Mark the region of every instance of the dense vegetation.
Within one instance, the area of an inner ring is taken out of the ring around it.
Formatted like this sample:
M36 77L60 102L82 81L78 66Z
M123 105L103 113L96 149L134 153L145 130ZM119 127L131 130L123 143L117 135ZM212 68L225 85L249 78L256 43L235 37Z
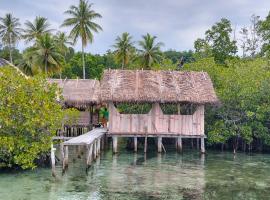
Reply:
M4 67L0 69L0 149L0 167L12 167L19 166L23 168L34 168L37 163L36 161L44 156L46 151L50 148L51 138L62 125L65 121L65 116L69 116L70 121L76 114L76 112L72 110L63 110L61 106L57 100L59 92L56 85L49 85L47 81L42 77L38 76L32 77L26 77L14 68Z
M40 78L40 74L44 74L48 77L75 78L100 78L104 69L108 68L168 70L184 70L207 71L211 77L217 93L221 101L221 105L207 108L206 123L206 129L208 137L208 144L215 147L228 148L238 151L239 147L243 150L256 150L261 151L268 148L270 144L270 71L269 61L270 55L270 14L264 19L252 14L250 24L240 30L240 38L236 38L231 22L227 19L222 19L207 30L203 38L198 38L194 43L194 51L189 50L181 52L174 50L160 51L164 44L155 36L145 33L139 41L134 41L130 33L121 34L111 43L112 48L102 55L94 55L84 51L85 46L94 41L94 34L103 30L93 19L103 17L92 9L92 4L84 0L80 1L78 6L72 6L64 13L68 16L61 26L71 27L70 34L52 30L47 19L43 17L38 17L32 22L28 21L22 26L19 19L9 14L0 18L0 57L9 60L19 67L26 74L35 77L29 80L12 77L7 70L1 77L1 98L14 100L13 106L20 105L24 108L30 102L34 101L39 107L34 105L31 114L35 114L25 126L16 121L9 122L10 116L6 116L11 112L13 116L20 115L29 115L28 111L23 109L18 112L7 110L12 101L0 101L5 106L1 105L0 110L4 115L0 117L1 123L5 122L8 128L3 132L3 124L0 130L1 143L0 162L16 164L26 167L33 167L33 159L37 157L41 151L48 147L48 132L52 133L58 127L62 113L59 105L55 104L54 97L55 88L51 87L45 92L40 85L44 85ZM25 40L29 45L22 53L16 49L16 43L20 40ZM131 107L122 104L121 109L125 112L142 108L135 105ZM18 92L18 96L25 95L21 101L14 95L5 91L11 88ZM78 40L81 44L82 52L74 51L73 46ZM44 132L36 128L39 123L49 129ZM35 144L35 142L42 145L26 146L25 141ZM51 121L51 126L47 127L43 119ZM45 109L43 118L36 114Z

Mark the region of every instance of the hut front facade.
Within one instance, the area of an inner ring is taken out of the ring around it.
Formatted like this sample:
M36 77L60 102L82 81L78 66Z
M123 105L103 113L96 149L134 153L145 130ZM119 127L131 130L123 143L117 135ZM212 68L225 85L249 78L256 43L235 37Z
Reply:
M62 103L64 108L77 108L80 112L78 118L74 124L70 125L64 125L64 129L63 133L59 133L59 136L74 137L82 134L89 130L91 130L94 124L98 124L98 113L94 113L95 106L99 105L100 99L99 93L100 91L100 84L98 80L84 79L49 79L48 81L51 83L55 83L61 89L63 98L63 102Z
M178 149L182 149L182 138L197 138L201 139L201 151L204 152L204 105L217 103L218 100L213 88L212 82L207 73L203 72L184 72L174 71L126 70L107 70L104 74L101 83L100 93L102 101L107 102L109 106L109 128L108 133L113 139L114 152L117 152L117 137L134 137L134 148L137 152L137 137L158 137L158 151L162 152L162 137L172 138L176 138ZM148 114L123 114L119 112L115 105L120 103L151 103L152 107ZM178 106L178 112L175 114L164 114L161 108L160 104L174 104ZM180 112L180 106L182 103L196 105L196 109L192 114L184 115Z

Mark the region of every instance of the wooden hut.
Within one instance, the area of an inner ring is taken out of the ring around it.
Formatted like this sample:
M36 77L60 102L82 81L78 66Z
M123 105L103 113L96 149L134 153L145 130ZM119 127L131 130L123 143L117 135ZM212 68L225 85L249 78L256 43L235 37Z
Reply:
M137 151L137 137L145 137L145 153L147 145L147 137L158 137L158 152L162 152L162 138L176 138L177 143L177 147L180 151L182 147L182 138L197 138L201 139L201 152L205 153L204 140L205 136L204 131L204 105L217 103L218 99L215 93L211 80L206 72L190 72L168 71L132 70L105 70L100 88L101 101L108 103L109 107L109 129L107 135L113 137L113 151L117 153L117 137L134 137L134 150ZM119 113L115 105L118 103L128 103L152 103L152 109L146 114L123 114ZM197 106L194 114L184 115L179 112L172 115L163 114L160 104L169 104L181 105L181 103L189 103Z
M96 111L94 114L94 107L99 104L100 100L99 96L100 84L98 80L84 79L49 79L49 83L57 83L58 87L62 89L62 94L64 99L63 104L65 108L75 108L80 111L80 115L78 119L74 125L70 126L65 125L65 135L69 137L80 135L86 131L91 129L93 125L98 123L98 114Z

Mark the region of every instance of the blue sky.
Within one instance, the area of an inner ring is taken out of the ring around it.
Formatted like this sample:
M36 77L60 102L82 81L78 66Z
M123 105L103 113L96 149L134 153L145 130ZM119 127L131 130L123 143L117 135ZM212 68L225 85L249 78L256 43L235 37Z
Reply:
M111 48L117 35L123 32L129 32L133 37L135 41L139 40L143 34L148 32L157 36L159 41L165 43L164 49L186 50L193 49L193 43L196 38L203 37L205 31L223 17L228 18L236 29L236 33L240 32L240 28L249 24L249 19L252 14L260 15L263 19L270 10L270 0L88 0L94 4L93 8L104 17L96 21L103 27L103 32L96 34L94 40L93 44L88 45L87 51L93 53L105 53L107 49ZM0 16L3 16L5 13L10 12L20 19L22 24L27 20L32 20L38 15L47 17L53 29L58 29L65 18L64 11L68 9L70 5L78 3L78 0L0 0ZM24 42L20 42L17 47L22 50L25 46ZM80 47L78 43L75 48L79 51ZM61 28L62 31L68 31L68 29Z

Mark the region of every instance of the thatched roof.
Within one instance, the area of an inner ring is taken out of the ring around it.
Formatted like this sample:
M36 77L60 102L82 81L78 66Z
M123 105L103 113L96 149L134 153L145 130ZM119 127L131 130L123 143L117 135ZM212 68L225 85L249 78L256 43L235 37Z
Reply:
M11 65L8 61L2 58L0 58L0 67L7 66L7 65Z
M133 70L105 70L101 84L100 94L101 96L101 101L107 102L111 101L116 102L149 102L172 103L189 102L198 104L217 103L218 99L216 95L210 78L206 72L191 72L169 71Z
M69 107L84 108L88 107L91 105L100 103L99 102L99 96L100 84L98 80L80 79L64 79L66 80L58 79L49 79L50 84L51 83L57 83L58 85L63 91L62 96L63 94L65 105Z

